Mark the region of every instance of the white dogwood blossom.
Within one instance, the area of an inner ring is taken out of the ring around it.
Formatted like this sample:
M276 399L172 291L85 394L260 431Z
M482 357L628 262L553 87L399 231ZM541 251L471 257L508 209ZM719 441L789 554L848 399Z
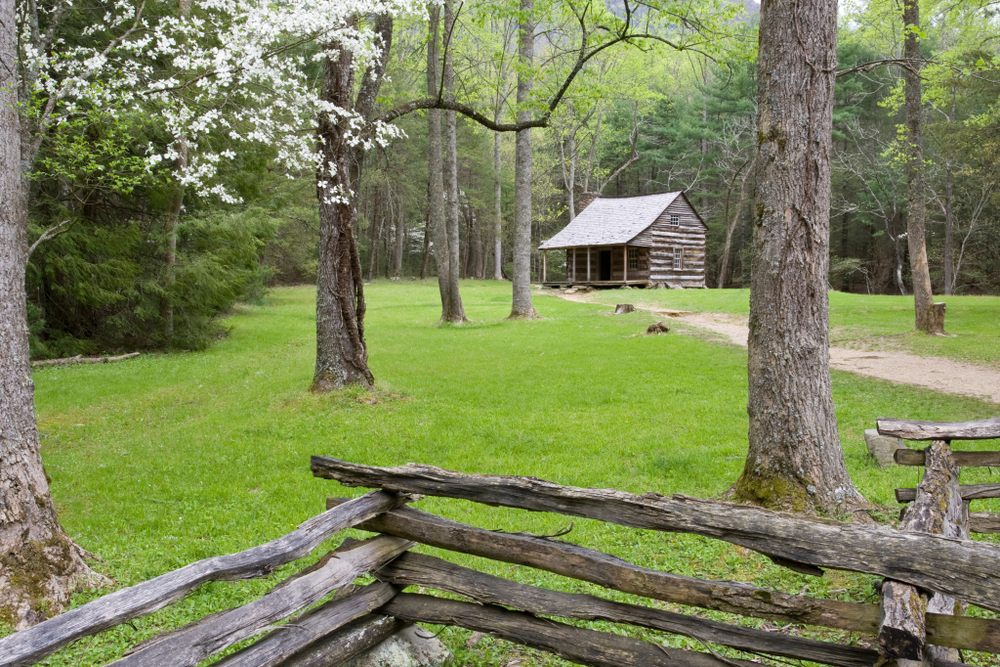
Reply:
M382 55L381 44L364 19L377 14L400 16L424 12L426 6L419 0L199 0L191 17L151 17L143 0L117 0L110 5L102 24L88 26L75 46L56 39L45 49L35 48L38 22L22 16L22 99L37 100L36 117L40 134L89 108L112 114L154 112L170 136L181 138L159 150L150 144L144 159L148 171L177 161L179 140L191 149L191 157L174 172L178 181L198 193L235 201L217 182L220 164L235 157L230 150L211 148L210 136L220 136L232 141L258 143L273 147L282 166L292 172L315 171L320 165L315 136L316 119L321 113L349 121L351 143L384 144L401 133L395 126L377 123L371 128L350 109L342 109L321 100L314 73L319 61L331 54L331 44L352 51L354 67L360 69Z

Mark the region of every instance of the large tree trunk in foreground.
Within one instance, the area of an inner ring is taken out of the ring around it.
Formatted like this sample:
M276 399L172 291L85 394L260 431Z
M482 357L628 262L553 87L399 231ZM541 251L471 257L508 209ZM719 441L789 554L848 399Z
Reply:
M516 132L515 163L515 211L513 249L514 261L512 281L513 291L511 318L533 318L537 316L532 304L530 267L531 247L532 177L532 148L531 127ZM533 61L535 23L532 16L534 0L521 0L520 7L521 16L519 28L519 58L521 67L518 71L517 98L518 109L517 122L531 121L531 111L527 108L533 83L530 71Z
M836 64L836 0L774 0L762 6L758 63L759 89L757 200L751 285L748 357L749 450L743 473L733 488L736 498L771 507L798 510L820 509L840 514L867 505L848 476L838 436L829 371L828 303L829 225L833 99Z
M934 319L931 312L933 300L925 238L926 219L924 170L922 147L922 107L921 58L917 31L920 25L918 0L903 0L903 19L905 27L904 57L908 62L904 68L905 100L904 105L907 129L905 170L908 189L907 239L909 252L915 312L915 329L933 333Z
M9 74L16 70L15 0L0 0L0 620L22 629L64 609L77 586L92 575L75 544L66 536L57 519L40 454L40 446L35 420L26 313L25 271L27 263L27 239L26 180L22 180L17 97Z
M320 219L320 253L317 282L317 360L311 390L322 392L339 389L352 384L373 386L374 380L368 367L364 328L365 307L362 272L353 231L356 212L352 202L351 165L355 150L349 143L349 120L323 114L319 120L319 137L323 158L318 177L317 191ZM354 81L351 52L336 43L329 50L340 48L337 57L328 56L323 63L323 99L343 109L353 109L352 98Z

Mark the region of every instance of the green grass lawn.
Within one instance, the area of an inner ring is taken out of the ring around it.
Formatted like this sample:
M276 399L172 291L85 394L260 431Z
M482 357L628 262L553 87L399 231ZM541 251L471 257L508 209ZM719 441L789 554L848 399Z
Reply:
M838 345L858 345L906 350L924 356L942 356L968 362L1000 368L1000 297L974 296L938 296L935 300L947 302L945 328L951 337L930 336L914 332L913 297L849 294L832 290L829 294L830 307L831 343ZM589 298L593 301L609 305L632 301L674 309L749 316L749 289L712 290L603 290L592 293Z
M534 304L545 319L509 322L510 285L490 282L464 282L461 290L471 325L438 328L439 306L436 282L377 283L367 290L369 313L366 330L377 393L350 391L324 397L307 394L315 357L314 289L274 290L263 306L241 307L226 321L231 334L207 351L145 356L117 364L46 369L34 373L42 451L64 527L82 546L104 558L95 567L125 587L204 557L238 551L282 535L324 508L324 497L364 492L310 476L309 456L316 453L380 466L419 462L467 472L530 475L565 484L712 497L723 493L739 474L746 449L746 353L742 349L675 332L665 336L638 336L655 317L643 312L610 318L606 305L572 303L539 292ZM705 578L738 579L796 592L865 600L875 580L831 571L821 579L792 574L747 551L703 538L659 534L576 520L567 539L641 564ZM974 400L834 372L834 395L847 464L860 491L876 503L893 504L892 488L917 484L919 468L878 469L866 452L861 433L880 416L960 421L995 416L997 407ZM252 599L304 564L299 562L266 581L207 584L166 610L63 650L49 661L53 665L100 665L116 658L125 647L167 628ZM483 527L548 534L570 524L569 518L427 498L417 506ZM745 291L656 291L629 295L691 310L745 311ZM515 566L450 556L522 582L593 592L595 587ZM471 650L461 648L462 631L447 631L463 665L499 665L509 649L487 640ZM893 326L893 317L861 313L881 308L877 300L851 306L844 296L844 318ZM963 483L998 481L990 470L964 471ZM970 329L979 331L990 318L986 300ZM957 304L948 314L957 332L962 308ZM970 444L970 448L997 449L996 441ZM671 644L699 648L688 640L674 639ZM94 592L78 595L78 604L96 596Z

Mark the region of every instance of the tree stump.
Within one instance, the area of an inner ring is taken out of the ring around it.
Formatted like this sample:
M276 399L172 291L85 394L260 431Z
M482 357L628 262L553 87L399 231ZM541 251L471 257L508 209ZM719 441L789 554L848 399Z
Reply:
M930 326L928 332L932 334L941 335L945 335L944 324L944 319L947 305L943 302L936 302L931 305L929 313Z
M625 314L635 312L635 307L631 304L617 304L615 309L614 314L617 315Z

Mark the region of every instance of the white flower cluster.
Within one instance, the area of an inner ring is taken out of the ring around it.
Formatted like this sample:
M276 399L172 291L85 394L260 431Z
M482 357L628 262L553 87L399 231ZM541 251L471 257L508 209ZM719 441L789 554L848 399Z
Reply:
M101 23L87 28L76 46L57 41L44 51L33 47L31 17L22 16L22 71L34 73L26 83L32 99L49 101L49 115L40 121L50 127L90 106L114 114L124 112L155 112L175 141L163 151L150 146L145 159L148 170L177 160L180 141L190 147L190 158L175 178L200 194L235 201L216 180L221 162L235 158L232 150L212 150L210 136L223 136L232 141L265 144L275 148L280 162L290 173L316 169L320 163L315 136L316 119L321 112L349 121L352 143L384 144L401 133L395 126L380 124L370 129L355 112L321 101L316 77L317 63L332 52L332 45L352 51L357 70L381 56L381 46L365 19L379 13L400 16L426 12L421 0L199 0L191 17L153 17L146 14L144 0L114 0Z

